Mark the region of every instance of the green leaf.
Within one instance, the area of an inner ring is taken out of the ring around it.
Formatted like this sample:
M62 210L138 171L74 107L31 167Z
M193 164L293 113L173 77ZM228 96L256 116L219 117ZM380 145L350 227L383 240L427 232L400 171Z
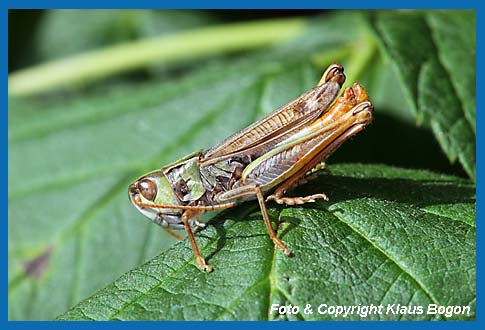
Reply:
M407 96L415 111L419 122L423 121L431 127L441 147L452 163L457 158L469 176L474 180L476 168L475 149L475 95L475 11L453 11L402 12L380 12L374 17L373 24L383 47L395 64L402 79Z
M314 314L284 315L290 319L320 320L331 319L366 319L411 320L444 319L443 315L426 315L429 304L470 306L470 315L454 315L448 319L475 319L475 191L473 183L466 180L419 171L374 165L341 165L331 167L331 175L322 175L303 189L298 189L299 194L313 193L325 190L330 197L330 202L283 208L269 204L272 220L278 223L279 235L292 250L293 256L287 257L274 247L267 234L255 202L218 216L207 229L196 235L201 250L215 270L208 274L198 269L188 242L181 242L146 263L122 276L113 283L58 318L64 320L196 320L233 319L267 320L286 318L270 311L272 304L300 306L302 311L307 304L313 306ZM334 317L318 314L317 307L321 304L334 305L376 305L401 304L405 306L424 306L424 315L396 315L389 313L381 315Z

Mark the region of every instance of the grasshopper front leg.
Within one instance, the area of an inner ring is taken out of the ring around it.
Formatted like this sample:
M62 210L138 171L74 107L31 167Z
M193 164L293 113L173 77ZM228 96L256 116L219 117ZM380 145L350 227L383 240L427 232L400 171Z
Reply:
M195 221L191 224L192 219L205 211L209 211L226 209L235 206L234 202L223 203L216 205L170 205L150 203L142 202L139 196L133 193L132 202L137 206L141 208L147 208L155 210L160 209L169 209L182 210L184 211L180 217L188 237L196 260L198 264L205 272L212 272L212 267L208 265L204 258L202 257L192 229L197 230L205 226L201 223ZM177 239L181 239L182 237L175 233L170 229L162 226L162 228ZM156 217L155 222L159 223Z
M212 272L213 268L206 263L205 259L201 256L200 251L193 232L189 222L189 220L195 216L201 212L199 212L190 210L186 210L182 215L181 219L183 223L189 239L195 258L198 264L204 271L208 272Z

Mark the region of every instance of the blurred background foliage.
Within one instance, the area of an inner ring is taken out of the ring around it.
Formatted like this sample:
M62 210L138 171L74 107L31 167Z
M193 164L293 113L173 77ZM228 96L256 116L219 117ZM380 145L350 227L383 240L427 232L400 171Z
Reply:
M328 162L381 163L400 167L424 169L462 177L474 177L474 158L464 160L445 147L438 131L422 114L409 93L410 87L405 73L413 67L403 54L393 53L398 30L392 23L398 16L426 16L423 12L396 13L316 11L225 11L83 10L58 10L42 11L12 10L9 14L9 319L53 318L132 268L168 247L173 241L145 222L129 219L140 216L129 205L111 210L107 205L113 202L127 204L124 187L141 172L168 163L189 151L207 147L313 86L329 63L340 62L345 66L348 83L360 82L368 91L375 108L375 120L371 127L336 152ZM140 117L157 110L160 132L152 122L149 130L131 131L130 126L119 126L110 118L138 111ZM207 125L198 123L214 121L214 116L203 111L210 102L228 110L227 127L215 126L210 137L196 138ZM100 232L94 243L85 239L90 230L82 229L88 219L110 216L96 214L100 209L118 219ZM108 119L113 124L103 132L85 130L78 138L74 133L84 124ZM125 229L136 243L129 243L108 233L125 220L130 224ZM454 17L451 12L428 18L432 27ZM64 137L59 131L72 133L70 145L58 145ZM134 49L143 60L134 64L127 58ZM92 262L78 257L88 244ZM108 259L115 264L100 271L95 266ZM74 58L79 62L65 70L63 61ZM476 16L469 12L459 14L459 19ZM113 246L103 253L103 241ZM146 42L160 42L162 50ZM68 293L54 293L57 285ZM63 252L57 252L60 240L64 243ZM249 114L237 114L245 105ZM44 142L50 136L58 142ZM191 45L184 45L183 40L191 40ZM199 110L204 116L194 119ZM112 69L113 63L125 63ZM175 112L175 120L168 119ZM461 164L468 164L467 172ZM83 284L91 276L91 283ZM141 132L149 136L136 136ZM231 99L223 98L225 92Z
M193 30L204 26L256 21L260 19L302 18L310 22L312 18L324 19L333 12L326 11L279 11L259 10L237 11L224 10L212 11L175 11L111 10L85 11L81 10L43 11L9 11L9 72L14 72L30 66L125 42L140 40L156 36L172 35L185 30ZM378 49L368 30L353 37L351 28L346 27L341 33L348 33L347 39L351 40L357 54L361 49L370 53L359 73L359 81L371 91L372 100L382 115L371 130L364 132L367 136L358 140L361 148L352 148L351 152L341 151L333 157L335 162L358 160L364 162L383 163L406 167L421 168L462 176L467 176L460 163L448 161L431 132L412 112L412 105L403 95L402 85L396 69ZM70 86L61 86L54 91L41 96L40 101L54 102L79 95L94 95L106 90L115 90L121 86L142 84L170 79L180 79L204 67L217 66L223 61L246 57L244 43L237 52L215 51L213 55L195 54L194 60L169 63L159 63L153 61L133 70L120 69L118 74L112 74L101 80L88 78L85 82L75 82ZM340 44L327 50L319 49L314 55L314 59L321 55L323 60L314 60L312 64L316 72L323 71L328 61L332 62L332 52L341 50ZM345 49L334 57L345 65L350 59ZM299 32L299 27L286 31L290 38ZM347 75L352 79L352 73L347 67ZM307 50L295 48L295 53ZM382 147L378 149L371 147L378 144Z

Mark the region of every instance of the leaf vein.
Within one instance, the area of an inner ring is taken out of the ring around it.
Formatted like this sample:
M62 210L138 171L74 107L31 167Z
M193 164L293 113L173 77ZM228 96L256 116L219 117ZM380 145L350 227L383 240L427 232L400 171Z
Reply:
M428 297L432 302L438 304L437 300L429 290L414 276L403 267L405 266L400 265L398 261L392 258L392 256L387 253L377 245L368 238L367 238L365 234L361 232L343 219L338 216L338 213L335 212L331 214L337 219L346 225L357 234L370 244L378 251L379 251L387 258L395 264L401 271L409 276L416 284Z

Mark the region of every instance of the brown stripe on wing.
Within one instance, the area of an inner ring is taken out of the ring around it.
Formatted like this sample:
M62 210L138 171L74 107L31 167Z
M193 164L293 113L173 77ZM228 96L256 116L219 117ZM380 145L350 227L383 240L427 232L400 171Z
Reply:
M360 130L351 130L352 126L357 123L357 118L353 118L354 112L361 108L367 108L367 103L370 110L369 119L365 116L365 121L372 119L372 106L368 101L368 95L361 85L356 83L352 88L347 88L332 106L329 111L306 128L310 133L315 132L326 127L330 127L329 125L338 121L343 121L336 128L328 131L322 131L322 133L296 145L290 146L286 149L262 161L243 178L245 184L253 184L261 187L266 186L268 189L275 186L281 182L287 180L293 181L298 179L302 176L316 164L328 156L342 143ZM299 178L293 178L296 174ZM255 165L258 161L259 160L255 160ZM352 133L347 135L346 132Z
M205 163L214 158L229 156L252 147L280 135L285 134L298 128L314 120L324 112L334 101L340 89L340 84L332 81L319 86L315 87L298 98L258 121L254 123L242 131L235 134L226 139L221 143L210 149L203 154L201 159L201 163Z

